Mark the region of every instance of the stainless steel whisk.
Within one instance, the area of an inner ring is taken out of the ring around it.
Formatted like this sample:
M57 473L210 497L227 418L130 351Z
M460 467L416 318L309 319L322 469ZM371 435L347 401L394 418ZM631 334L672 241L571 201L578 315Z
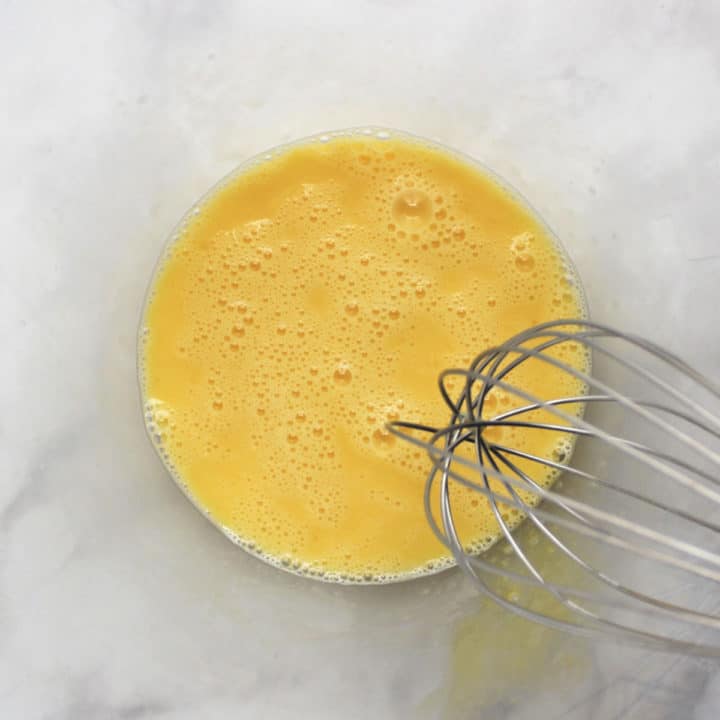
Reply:
M394 421L387 428L394 434L426 450L432 462L424 493L426 514L433 531L484 595L523 617L582 635L611 637L650 648L708 657L720 657L720 419L717 412L720 386L654 343L587 320L561 320L537 325L478 355L467 369L447 369L439 375L439 390L451 413L448 425L439 429L415 422ZM485 497L506 543L481 554L462 539L457 502L463 502L467 514L467 489ZM536 398L518 379L531 362L573 383L579 391L564 397ZM517 433L550 433L552 450L534 453L503 440ZM592 355L592 369L566 361L570 352ZM489 411L493 394L514 399L505 409ZM553 485L538 481L550 473L559 474ZM453 382L463 385L454 397L449 387ZM558 449L557 439L566 440L566 450Z

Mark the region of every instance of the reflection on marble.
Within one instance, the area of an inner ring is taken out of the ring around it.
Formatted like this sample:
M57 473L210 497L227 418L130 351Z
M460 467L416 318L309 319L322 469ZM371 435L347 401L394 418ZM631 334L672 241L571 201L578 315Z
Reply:
M1 383L0 401L0 717L15 720L281 718L593 718L716 718L720 707L720 675L713 665L572 640L524 623L480 602L457 572L393 588L337 588L287 576L257 562L228 543L192 508L167 478L144 436L135 379L135 329L146 281L169 228L197 196L244 158L278 142L324 129L368 122L405 128L465 150L490 165L522 191L556 230L580 268L595 317L646 333L691 356L708 372L720 376L720 348L714 315L720 274L720 204L720 8L709 2L464 3L448 13L440 1L362 0L352 4L330 2L43 3L35 0L0 7L0 181L4 258L0 266Z

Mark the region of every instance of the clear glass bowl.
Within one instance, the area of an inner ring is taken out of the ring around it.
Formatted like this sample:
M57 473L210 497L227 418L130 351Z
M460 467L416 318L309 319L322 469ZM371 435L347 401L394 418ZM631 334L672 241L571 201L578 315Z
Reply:
M506 181L480 162L456 150L433 141L398 130L378 127L361 127L320 133L272 148L245 161L211 188L186 212L172 231L154 268L143 304L138 335L137 358L138 378L147 434L170 476L194 506L219 530L229 539L247 552L277 568L292 573L296 571L290 566L281 564L241 543L235 534L220 523L199 504L172 464L170 457L163 447L161 438L153 426L151 412L145 392L142 374L142 360L143 346L147 331L144 320L153 287L164 260L193 216L201 211L204 204L233 179L294 147L330 143L333 139L352 136L372 138L382 140L399 138L437 149L474 167L490 178L533 215L557 246L558 254L563 257L568 270L572 274L585 308L587 303L580 279L572 260L560 241L526 199ZM438 564L434 570L420 572L419 577L440 573L452 566ZM412 573L395 578L389 582L404 582L417 579ZM358 581L352 584L366 584ZM378 585L376 581L367 584Z

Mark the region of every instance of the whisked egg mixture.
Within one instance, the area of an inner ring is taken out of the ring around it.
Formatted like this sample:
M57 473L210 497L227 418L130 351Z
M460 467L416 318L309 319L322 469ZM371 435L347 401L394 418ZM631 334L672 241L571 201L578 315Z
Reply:
M437 373L445 367L466 367L476 353L537 322L585 315L582 292L564 253L535 214L476 164L419 139L387 132L367 134L348 132L291 145L246 166L189 213L156 269L143 314L139 364L147 424L165 463L192 499L235 541L278 566L325 579L348 582L385 582L430 573L451 564L449 555L430 530L423 509L423 484L430 465L426 454L389 435L384 424L397 418L439 426L447 423L447 410L437 391ZM454 486L453 505L457 527L470 547L478 552L492 544L500 532L488 503L481 495ZM540 398L575 392L564 374L530 363L512 380ZM512 446L548 456L557 437L504 428L490 431ZM523 402L495 388L485 402L486 413L498 412ZM551 470L534 467L533 477L544 486L553 482ZM512 525L520 521L514 510L502 510ZM581 368L587 359L569 356L563 359Z

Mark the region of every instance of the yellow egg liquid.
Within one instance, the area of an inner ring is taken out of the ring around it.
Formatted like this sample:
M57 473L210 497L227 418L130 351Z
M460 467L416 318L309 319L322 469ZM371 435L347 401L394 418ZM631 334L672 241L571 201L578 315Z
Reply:
M247 166L200 203L186 218L157 268L144 310L140 350L141 383L148 425L164 461L195 503L235 541L278 566L327 579L352 582L379 582L416 576L451 564L449 554L431 532L423 508L423 487L430 465L426 453L389 435L385 423L397 418L441 427L450 417L437 389L437 374L447 367L466 367L477 353L536 323L564 317L585 317L583 297L567 258L539 219L513 195L471 162L423 141L402 135L348 133L290 146ZM465 543L478 550L491 545L499 532L488 502L479 495L459 488L453 495L455 520ZM547 398L572 389L547 368L532 367L514 377L528 391ZM548 455L555 437L516 430L505 440L517 447ZM487 404L501 409L525 403L496 392ZM551 472L535 466L533 476L543 485L553 482Z

